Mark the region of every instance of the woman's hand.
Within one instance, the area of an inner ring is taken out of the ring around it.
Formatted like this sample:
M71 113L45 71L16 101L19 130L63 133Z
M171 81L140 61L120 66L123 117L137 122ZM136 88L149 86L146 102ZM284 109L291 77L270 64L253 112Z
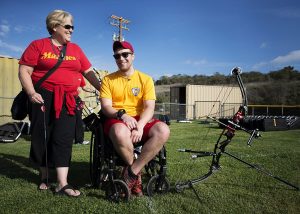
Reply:
M42 97L39 93L35 92L30 95L29 96L30 101L33 103L40 104L44 104L44 101Z

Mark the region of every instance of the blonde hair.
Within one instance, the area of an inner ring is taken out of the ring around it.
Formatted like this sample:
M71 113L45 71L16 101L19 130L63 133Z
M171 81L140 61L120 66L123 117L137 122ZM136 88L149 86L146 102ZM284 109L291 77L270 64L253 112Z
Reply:
M68 12L61 10L55 10L51 12L47 15L46 22L47 29L50 35L52 35L53 31L53 27L54 29L57 25L62 24L67 17L70 17L73 22L73 16Z

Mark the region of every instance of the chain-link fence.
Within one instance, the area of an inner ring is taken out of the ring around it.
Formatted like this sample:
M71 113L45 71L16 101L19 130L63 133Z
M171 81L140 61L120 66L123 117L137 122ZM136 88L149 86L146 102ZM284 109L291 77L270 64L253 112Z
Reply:
M218 101L196 101L194 105L190 105L174 103L156 103L155 114L157 115L161 114L168 115L171 120L184 120L205 119L209 116L218 118L225 117L229 117L234 115L238 110L241 104L239 103L221 103ZM248 115L251 116L263 115L266 116L300 116L300 105L291 106L283 105L248 105Z
M155 115L166 115L172 120L185 120L204 119L208 116L219 118L222 117L229 117L236 113L240 105L239 103L221 103L217 101L196 101L194 105L190 105L175 103L156 103L155 110ZM300 116L300 105L291 106L283 105L248 105L248 115L251 116L261 115L268 116ZM0 115L0 125L8 122L13 122L10 111L10 107L14 98L12 97L0 97L0 106L2 107ZM86 99L83 97L86 107L92 112L98 113L100 109L100 105L98 101L94 99Z
M164 115L168 115L171 120L180 120L193 119L195 108L195 106L194 105L190 105L174 103L156 103L155 110L155 114L158 115L162 114Z

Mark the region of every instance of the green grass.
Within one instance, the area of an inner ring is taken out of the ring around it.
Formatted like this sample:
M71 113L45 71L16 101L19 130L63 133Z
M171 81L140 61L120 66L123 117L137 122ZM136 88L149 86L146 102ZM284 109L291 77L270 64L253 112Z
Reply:
M200 202L197 198L192 189L186 189L178 194L174 189L175 183L196 178L208 172L211 157L191 159L189 153L181 153L176 150L182 148L198 150L211 151L221 131L213 125L204 125L196 122L189 124L172 122L171 127L171 136L167 144L168 179L172 185L169 193L152 197L135 198L128 203L112 203L106 200L103 190L89 188L89 145L74 145L72 163L69 176L69 182L78 186L84 195L79 198L72 198L56 196L50 191L38 191L37 186L39 179L37 170L32 168L28 160L30 142L21 137L17 142L8 144L0 143L0 213L300 213L300 192L295 189L259 172L224 154L220 161L222 169L214 174L205 181L194 186L200 197ZM287 131L263 132L261 138L254 141L251 148L246 145L249 135L241 131L237 131L235 136L226 151L237 156L250 163L257 164L277 176L299 187L300 183L300 130L291 130ZM90 133L85 133L85 138L89 139Z

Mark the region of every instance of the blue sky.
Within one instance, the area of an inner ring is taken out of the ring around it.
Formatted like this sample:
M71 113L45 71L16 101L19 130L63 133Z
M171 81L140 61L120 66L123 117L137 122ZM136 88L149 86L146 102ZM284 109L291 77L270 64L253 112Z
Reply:
M156 79L164 75L186 74L191 75L212 75L217 72L228 75L232 67L241 66L244 72L253 71L267 72L277 70L290 65L300 71L300 1L295 0L160 0L63 0L42 1L38 0L1 0L0 15L0 55L20 58L23 51L32 40L49 36L45 24L45 19L49 12L55 9L62 9L71 13L74 17L75 30L72 37L72 42L79 44L92 63L94 67L112 72L117 69L112 54L112 34L118 30L110 24L110 15L116 15L132 21L127 26L130 30L124 32L125 39L131 42L135 49L135 68L147 73Z

